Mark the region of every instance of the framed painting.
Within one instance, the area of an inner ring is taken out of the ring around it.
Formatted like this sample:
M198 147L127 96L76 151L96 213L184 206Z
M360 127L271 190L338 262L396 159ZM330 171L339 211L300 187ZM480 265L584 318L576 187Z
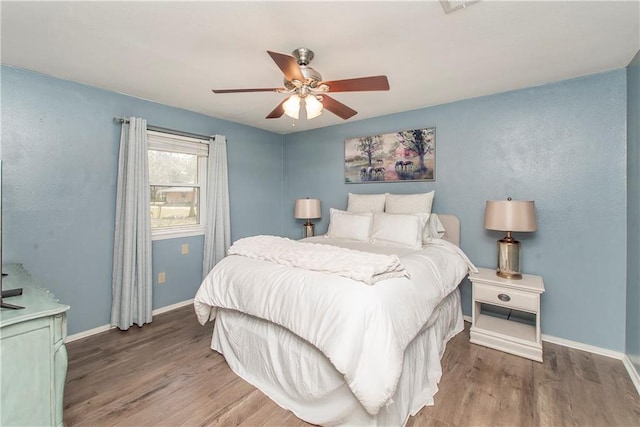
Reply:
M346 139L344 161L345 183L365 183L423 181L435 181L435 127L419 129Z

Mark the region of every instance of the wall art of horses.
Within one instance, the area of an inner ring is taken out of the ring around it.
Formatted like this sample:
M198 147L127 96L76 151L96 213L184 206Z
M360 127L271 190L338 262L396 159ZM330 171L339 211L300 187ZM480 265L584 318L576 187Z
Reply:
M412 181L435 181L435 127L426 128L361 137L349 138L345 140L345 183L352 183L395 182Z

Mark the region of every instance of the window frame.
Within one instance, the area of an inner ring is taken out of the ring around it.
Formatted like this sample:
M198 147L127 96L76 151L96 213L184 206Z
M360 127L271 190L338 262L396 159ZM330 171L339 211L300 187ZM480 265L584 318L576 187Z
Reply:
M157 228L151 228L152 241L177 238L196 236L205 234L206 227L204 221L206 213L209 141L165 132L147 130L148 145L147 150L161 151L192 154L197 155L197 183L192 187L197 187L199 196L198 207L198 213L199 223L194 225L185 225ZM149 182L149 186L148 191L150 191L153 183Z

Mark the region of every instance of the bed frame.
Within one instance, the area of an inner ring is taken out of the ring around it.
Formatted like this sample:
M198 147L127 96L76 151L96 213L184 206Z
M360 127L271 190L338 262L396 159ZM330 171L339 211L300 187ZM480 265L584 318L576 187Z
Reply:
M442 238L456 245L456 246L460 246L460 223L459 219L455 216L451 214L443 214L437 213L438 217L444 226L446 230L445 234Z

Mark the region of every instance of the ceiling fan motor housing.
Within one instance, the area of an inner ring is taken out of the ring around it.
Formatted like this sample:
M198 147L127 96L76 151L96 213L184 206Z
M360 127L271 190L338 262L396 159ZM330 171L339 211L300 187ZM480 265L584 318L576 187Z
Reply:
M294 90L303 86L307 86L311 88L315 89L322 80L321 74L314 69L308 66L301 65L300 68L301 73L306 80L297 84L295 83L298 81L290 81L285 78L284 83L285 87L290 90Z
M312 89L316 89L322 80L322 77L320 73L308 65L314 57L314 52L306 48L298 48L292 52L292 55L296 60L299 66L301 74L305 79L305 81L297 83L297 82L284 79L284 86L290 91L303 88L306 86ZM300 94L304 96L308 91L306 90Z
M296 58L297 62L300 66L305 66L309 64L314 57L314 52L306 48L298 48L293 51L292 54L293 57Z

